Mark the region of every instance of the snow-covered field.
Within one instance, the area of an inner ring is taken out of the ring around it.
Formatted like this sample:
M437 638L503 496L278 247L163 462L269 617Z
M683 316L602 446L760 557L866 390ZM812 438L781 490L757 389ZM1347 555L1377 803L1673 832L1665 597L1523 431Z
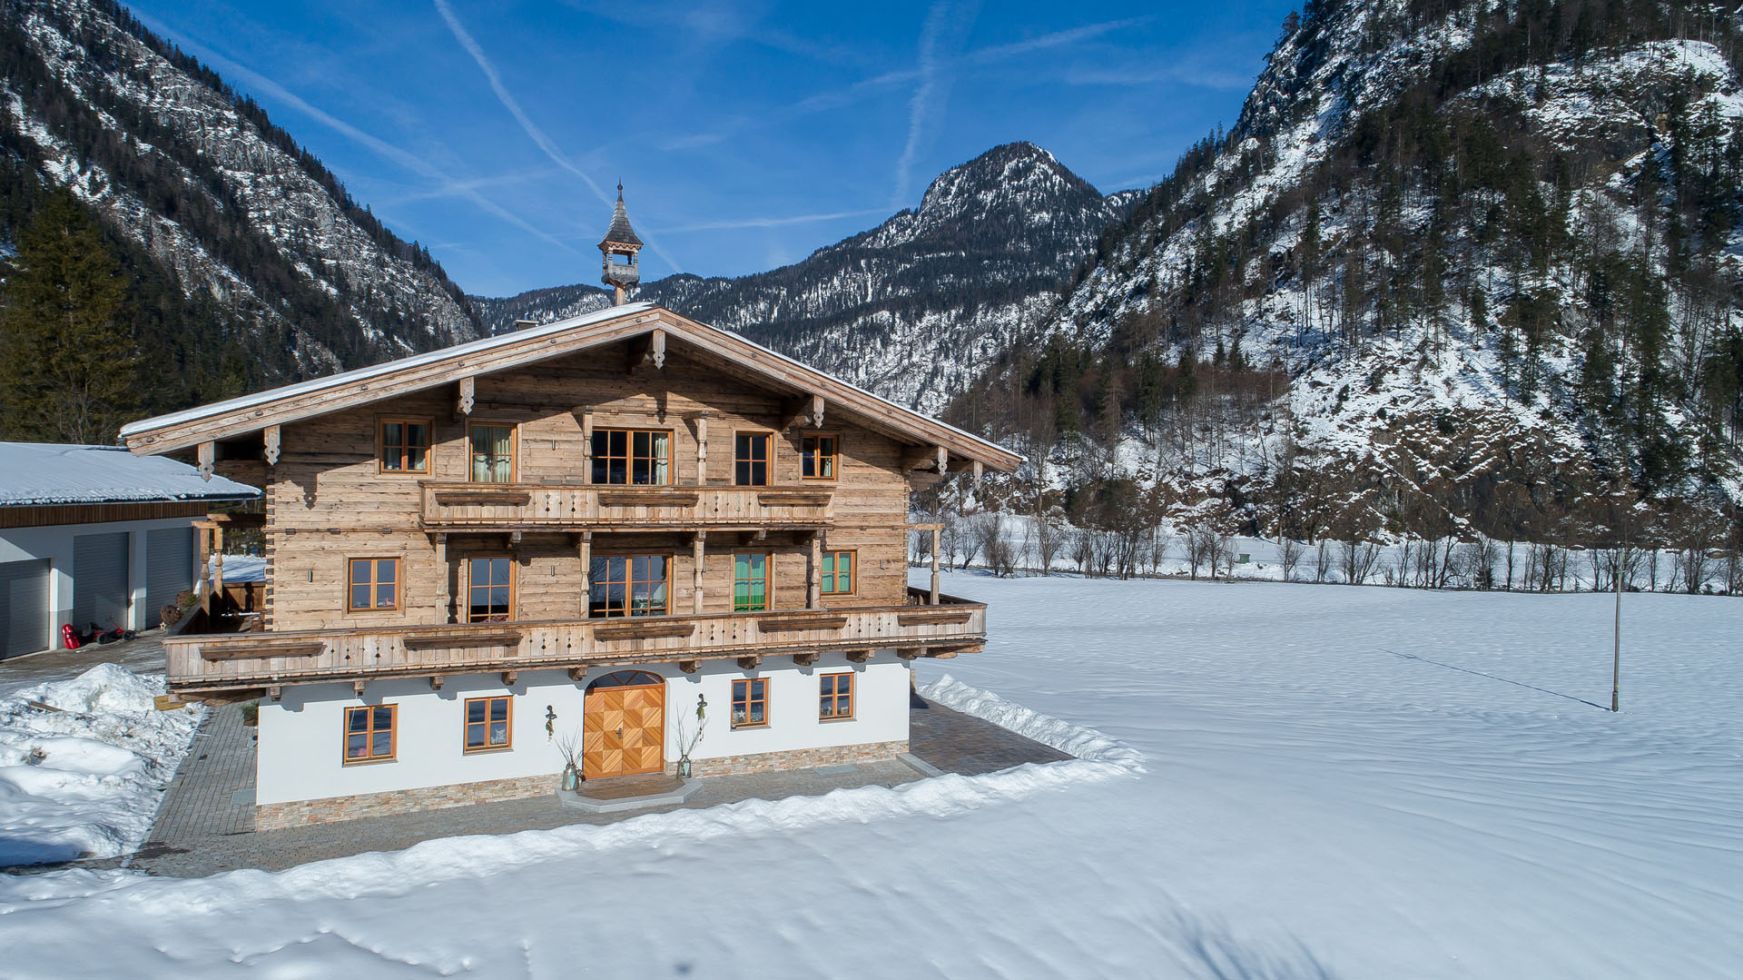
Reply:
M81 977L329 976L1220 977L1717 977L1743 974L1743 661L1734 599L1664 595L1627 596L1623 713L1608 713L1610 597L1153 581L950 577L947 591L991 601L993 640L986 653L919 667L937 695L1052 738L1069 738L1095 761L635 819L609 826L435 842L405 852L188 882L80 872L0 880L0 948L10 977ZM1077 731L941 680L942 674L1100 733Z
M116 856L136 850L146 837L163 790L187 748L200 717L200 708L157 712L152 698L163 691L162 677L141 677L116 664L101 664L74 678L37 685L0 695L0 866Z

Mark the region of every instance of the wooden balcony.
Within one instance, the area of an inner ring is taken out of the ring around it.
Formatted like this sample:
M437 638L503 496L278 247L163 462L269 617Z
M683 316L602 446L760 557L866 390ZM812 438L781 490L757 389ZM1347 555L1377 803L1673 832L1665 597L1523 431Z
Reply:
M830 526L833 491L830 487L639 486L447 483L426 482L422 486L422 523L427 530L448 531L483 530L700 529L816 529Z
M694 670L699 660L734 658L748 666L766 659L840 652L861 658L883 655L945 657L979 650L985 642L985 605L942 596L939 603L836 610L816 609L575 621L551 621L177 636L164 639L170 688L181 695L241 695L284 685L334 681L360 683L389 677L429 677L435 685L448 674L566 668L576 676L593 667L677 661L684 670ZM915 590L909 596L924 599L926 593Z

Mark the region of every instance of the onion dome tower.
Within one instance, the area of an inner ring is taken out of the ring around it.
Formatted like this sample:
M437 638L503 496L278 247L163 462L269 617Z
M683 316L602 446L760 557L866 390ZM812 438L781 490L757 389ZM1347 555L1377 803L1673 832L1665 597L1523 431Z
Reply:
M614 305L622 305L628 301L630 292L639 287L639 253L643 244L635 232L628 219L623 199L623 186L619 180L617 199L610 226L598 247L602 253L603 265L602 281L615 290Z

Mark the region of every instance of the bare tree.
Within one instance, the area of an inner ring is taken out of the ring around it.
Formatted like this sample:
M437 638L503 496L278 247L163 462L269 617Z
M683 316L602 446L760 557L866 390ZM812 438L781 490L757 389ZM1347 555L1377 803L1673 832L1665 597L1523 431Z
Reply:
M1065 532L1047 516L1041 515L1034 519L1034 535L1036 554L1042 575L1050 575L1054 561L1065 544Z
M1279 543L1279 555L1284 582L1293 581L1295 570L1304 555L1304 546L1293 538L1283 537Z
M1346 584L1364 585L1372 572L1380 557L1380 549L1378 544L1374 542L1355 540L1346 540L1341 543L1340 556L1342 569Z
M1207 525L1199 524L1189 529L1184 536L1184 542L1190 578L1197 579L1200 569L1210 563L1210 574L1215 576L1215 565L1213 559L1219 533L1213 528Z
M1324 583L1332 567L1332 554L1329 541L1322 538L1315 544L1314 558L1315 582Z
M997 513L988 511L976 515L971 521L971 530L977 550L985 556L987 566L999 577L1009 577L1015 573L1015 553L1010 543L1002 534L1002 523Z
M1071 556L1080 574L1090 575L1095 555L1095 543L1093 531L1086 528L1079 528L1074 531L1071 541Z

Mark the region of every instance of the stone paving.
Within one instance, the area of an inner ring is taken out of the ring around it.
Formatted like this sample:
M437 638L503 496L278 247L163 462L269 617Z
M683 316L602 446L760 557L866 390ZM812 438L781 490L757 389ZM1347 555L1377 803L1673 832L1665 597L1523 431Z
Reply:
M238 705L216 709L208 719L165 796L147 844L130 858L79 866L127 866L165 876L196 877L241 868L281 870L313 861L368 852L400 850L426 840L446 837L501 834L579 824L601 825L636 816L681 808L703 808L745 800L821 795L835 789L872 785L894 786L924 778L921 768L973 775L1024 764L1060 761L1071 756L984 721L915 697L911 701L910 751L919 763L892 760L780 772L711 777L684 803L620 813L590 813L561 806L553 795L258 832L253 830L255 742Z

